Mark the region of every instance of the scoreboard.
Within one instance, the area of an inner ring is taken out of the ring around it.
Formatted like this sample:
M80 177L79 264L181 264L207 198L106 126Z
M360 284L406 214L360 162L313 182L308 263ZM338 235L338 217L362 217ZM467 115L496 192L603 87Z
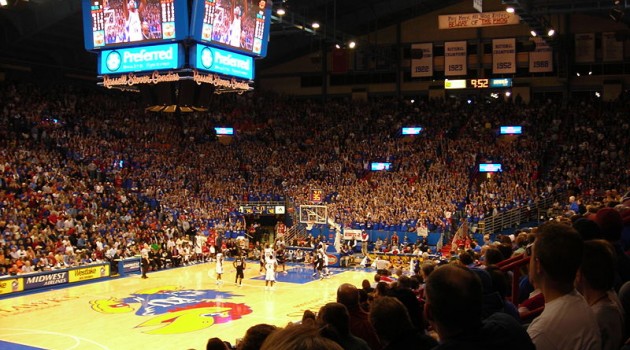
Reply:
M208 83L227 91L241 91L250 89L248 85L254 78L254 59L266 57L271 21L272 1L262 0L242 0L237 2L228 0L82 0L84 43L86 50L98 53L98 73L106 87L121 87L149 82L155 84L167 81L192 80L199 84ZM150 75L152 79L140 79Z
M219 0L196 0L193 5L191 21L191 35L194 41L223 48L259 58L266 56L271 16L272 5L271 1L259 0L245 0L235 6L229 6L230 2Z
M187 0L83 0L84 45L88 51L119 47L180 41L189 36Z
M444 89L474 89L497 88L506 88L512 86L512 78L479 78L477 79L467 79L445 80L444 83Z

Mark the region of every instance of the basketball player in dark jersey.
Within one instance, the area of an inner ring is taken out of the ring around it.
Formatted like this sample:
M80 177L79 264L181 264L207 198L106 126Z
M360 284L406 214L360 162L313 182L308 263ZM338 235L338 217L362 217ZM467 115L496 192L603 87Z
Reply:
M242 286L242 281L244 277L244 270L246 266L245 258L241 255L237 257L233 263L233 267L234 266L236 270L236 274L235 283L236 284L240 287Z

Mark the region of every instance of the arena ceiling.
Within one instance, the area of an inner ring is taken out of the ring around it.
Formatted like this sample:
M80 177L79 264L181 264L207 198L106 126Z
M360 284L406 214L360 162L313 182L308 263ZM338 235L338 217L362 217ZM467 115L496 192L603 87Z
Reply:
M472 0L275 0L273 8L284 7L288 14L273 21L268 57L258 63L259 67L272 66L319 49L321 42L332 42L363 35L399 22L426 14L461 1L470 2L472 7ZM83 50L81 0L6 0L8 4L0 7L0 63L18 68L25 67L46 67L80 75L91 76L96 72L96 56ZM612 0L589 1L581 0L502 0L503 3L513 5L519 9L521 16L531 16L532 20L544 15L580 12L607 16L616 3ZM312 21L317 21L323 25L316 34L300 28L309 28ZM630 8L630 0L623 0L617 5L624 9Z

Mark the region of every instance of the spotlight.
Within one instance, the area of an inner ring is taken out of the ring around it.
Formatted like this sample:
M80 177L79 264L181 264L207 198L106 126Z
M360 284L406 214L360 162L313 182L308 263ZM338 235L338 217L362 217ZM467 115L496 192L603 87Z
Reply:
M578 72L576 73L577 77L580 77L580 73Z
M592 71L589 71L588 74L589 76L592 75Z
M0 0L0 6L7 6L8 4L7 0Z
M598 98L602 97L600 96L602 95L598 92L595 92L595 96Z
M350 49L354 49L356 46L356 42L354 41L350 41L348 45L348 46Z
M531 29L530 34L533 36L531 37L536 37L537 35L536 31L532 30Z
M335 48L338 49L342 48L341 47L339 44L335 44Z
M311 26L312 26L313 30L314 28L315 30L320 28L320 24L317 22L313 22Z
M506 12L510 13L514 13L515 11L516 10L512 7L507 7L506 10Z
M284 9L283 8L280 8L276 11L277 15L281 16L284 16L286 13Z
M555 30L552 28L550 29L549 29L547 34L548 34L549 37L551 37L555 34Z

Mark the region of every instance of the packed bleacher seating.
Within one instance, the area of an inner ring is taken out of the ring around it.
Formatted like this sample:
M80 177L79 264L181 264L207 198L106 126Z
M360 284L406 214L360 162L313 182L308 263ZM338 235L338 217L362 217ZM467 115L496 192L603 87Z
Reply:
M79 250L84 256L73 261L101 259L105 256L138 254L135 243L146 242L162 245L167 252L174 242L199 230L205 236L216 236L218 232L245 232L244 224L236 210L239 201L291 200L295 204L307 203L309 188L323 188L331 217L347 227L375 229L403 232L424 228L452 233L461 221L476 222L480 219L514 207L526 206L560 188L582 193L590 200L609 190L618 195L627 189L628 171L613 171L615 164L627 164L628 139L623 137L629 123L615 119L627 105L627 99L611 104L588 101L563 107L550 101L526 105L509 101L428 101L413 103L391 99L352 103L348 101L307 101L269 94L224 96L213 99L206 114L156 114L143 111L135 96L74 87L40 87L27 84L6 84L1 88L5 107L1 116L8 127L2 130L2 203L5 237L15 237L18 248L31 245L35 254L62 253L69 242L68 251ZM477 164L487 160L504 163L504 171L485 181L478 181ZM515 140L504 140L495 130L503 124L523 125L527 133ZM228 144L216 141L212 127L223 124L235 125L237 136ZM425 133L417 138L401 137L400 128L405 125L422 125ZM394 170L385 172L368 171L369 161L391 161Z
M568 193L556 220L570 225L583 218L597 223L603 232L590 232L591 237L604 239L614 246L619 264L613 282L617 291L630 279L627 258L628 192L630 186L628 120L622 118L630 101L623 95L617 102L583 101L563 105L550 101L527 104L511 101L424 101L415 103L384 98L368 102L304 100L264 93L213 97L208 113L180 114L157 114L144 111L136 96L76 87L50 87L6 83L0 87L0 119L5 127L0 129L0 275L29 273L139 255L144 244L151 246L151 265L155 270L208 260L217 249L239 254L239 242L225 232L243 233L247 228L237 208L242 201L288 201L296 205L308 202L309 188L323 189L331 217L345 227L403 232L422 229L452 233L464 222L474 225L479 220L516 207L527 206L562 189ZM537 238L533 232L501 237L478 248L467 239L451 258L451 263L469 267L483 282L496 281L482 286L484 317L508 310L508 306L490 310L486 307L513 303L511 317L529 319L536 303L524 303L538 294L519 268L529 261L527 250ZM379 293L370 292L361 304L368 306L377 298L398 297L407 310L410 322L403 325L420 331L419 338L445 319L424 320L408 297L412 290L418 303L426 302L424 289L432 267L449 263L444 258L432 262L419 242L407 242L410 259L392 259L387 269L379 269ZM504 171L480 182L477 164L483 161L502 162ZM233 125L238 132L229 142L217 139L212 130L215 125ZM505 125L522 125L526 131L522 136L509 138L497 135L497 127ZM423 125L424 133L418 137L402 137L399 129L405 125ZM392 171L370 172L370 161L392 162ZM380 311L404 313L397 303L385 299ZM605 207L617 206L616 213L598 214ZM521 298L507 286L522 285ZM388 339L387 329L378 328L379 338ZM381 242L386 252L392 250L391 242ZM262 251L259 241L253 250Z

